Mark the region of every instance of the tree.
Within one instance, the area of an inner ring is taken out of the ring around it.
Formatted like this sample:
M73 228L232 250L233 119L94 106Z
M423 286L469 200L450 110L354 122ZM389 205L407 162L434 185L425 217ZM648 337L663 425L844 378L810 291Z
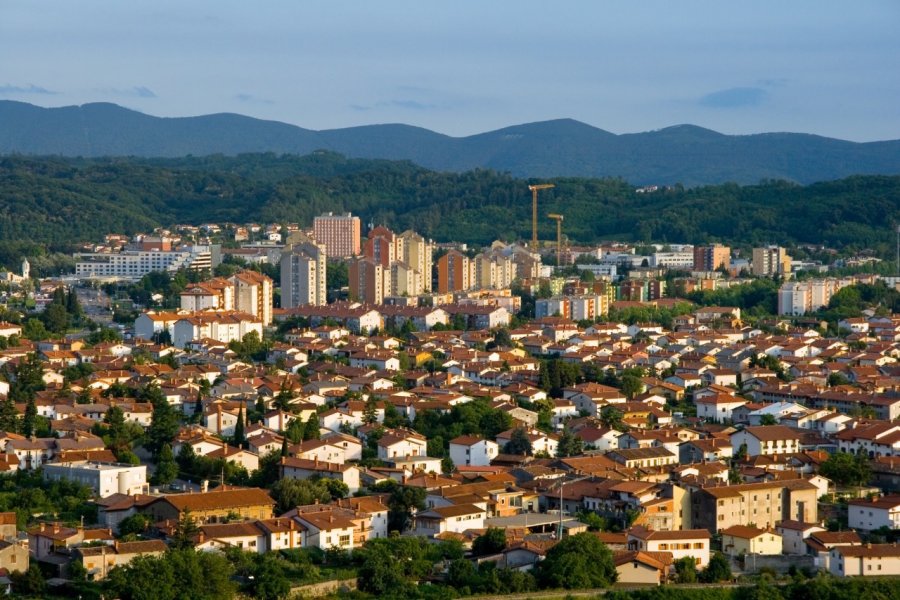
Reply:
M161 556L139 556L127 564L112 569L106 582L109 597L115 597L124 600L179 600L185 598L196 600L229 600L235 596L235 585L232 579L234 569L224 555L211 552L197 552L192 549L171 549Z
M332 501L332 493L322 480L304 480L284 478L277 481L271 488L270 494L276 502L276 506L278 514L286 512L298 506L313 504L318 502L325 503Z
M166 485L172 482L178 476L178 467L170 444L165 444L160 452L153 478L155 484L162 485Z
M695 558L690 556L686 556L675 561L674 565L676 576L676 581L679 583L696 583L698 578Z
M27 437L31 437L34 433L37 415L37 410L34 398L30 398L27 402L22 421L21 434Z
M18 427L18 413L13 400L11 397L6 397L0 404L0 431L13 432L17 431Z
M354 554L360 565L358 571L360 588L378 597L400 598L417 596L412 588L413 584L426 576L432 570L432 562L426 554L427 542L420 538L396 536L392 537L370 540Z
M279 600L288 597L291 591L291 585L285 573L284 563L272 553L264 553L255 557L255 566L253 570L253 581L251 585L251 590L254 597L261 600Z
M185 510L181 515L174 528L171 540L170 547L177 550L182 549L193 549L194 545L194 539L199 533L199 529L189 510Z
M644 386L640 378L631 374L624 374L621 379L621 392L630 400L636 395L640 393Z
M599 418L602 424L607 428L620 430L624 427L623 413L613 405L609 405L602 408Z
M42 573L39 567L35 562L31 562L30 566L26 572L14 571L11 577L14 591L19 594L33 595L41 598L46 588L46 582Z
M65 307L58 304L52 303L46 307L42 315L42 320L47 330L53 333L60 334L64 334L68 329L70 322L69 314L66 311Z
M418 510L424 510L426 506L425 501L426 493L424 488L414 487L399 485L394 488L388 500L388 530L403 533L409 526L412 520L413 511Z
M151 423L147 430L145 446L156 458L165 444L172 444L180 426L180 419L178 414L161 393L158 386L152 385L144 389L142 395L154 405L151 417Z
M243 402L241 403L233 435L233 444L241 449L246 442L245 435L244 408Z
M474 539L472 546L472 551L475 556L482 556L496 554L503 551L507 544L506 529L490 527L481 535Z
M871 468L866 457L860 454L856 455L842 452L838 452L832 455L820 465L819 473L837 483L843 485L861 486L867 484L871 477Z
M524 428L517 428L511 433L510 440L503 448L503 452L508 454L523 455L532 455L533 449L528 434Z
M760 425L766 426L777 425L777 420L774 415L770 414L763 414L760 419Z
M560 437L557 448L557 457L561 458L580 455L583 451L583 440L579 437L575 436L567 427Z
M701 573L700 578L704 583L715 583L723 581L729 581L733 578L729 559L723 554L719 552L715 552L713 556L710 560L705 570Z
M123 536L132 535L140 535L146 532L146 531L152 522L151 518L146 515L138 513L125 518L119 523L118 530L119 534Z
M590 533L585 532L563 538L563 539L547 552L545 560L538 564L537 571L538 580L543 587L572 589L579 588L596 588L607 587L616 581L617 575L611 552L597 537Z
M378 402L372 395L366 402L365 404L363 416L363 423L369 425L373 424L377 422L377 416Z

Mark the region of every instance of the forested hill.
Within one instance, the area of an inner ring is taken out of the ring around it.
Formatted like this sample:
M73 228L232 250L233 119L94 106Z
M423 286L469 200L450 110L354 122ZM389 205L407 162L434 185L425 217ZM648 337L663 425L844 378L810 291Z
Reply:
M566 119L519 125L458 139L413 126L391 124L318 131L234 114L220 114L180 118L153 117L112 104L99 103L57 108L43 108L22 102L0 101L0 154L52 155L93 157L106 156L176 157L268 152L304 155L318 149L327 149L351 157L410 161L432 170L459 172L482 168L511 173L519 177L620 177L634 184L684 185L689 186L729 182L756 183L765 179L782 179L805 184L860 174L900 174L900 140L868 143L856 143L804 134L784 133L732 136L685 124L651 132L617 135L574 120Z
M530 237L531 199L527 180L483 170L455 174L429 171L406 162L348 159L332 153L320 152L304 157L265 154L177 159L79 159L0 157L0 243L37 242L60 248L79 240L97 240L108 232L131 233L179 223L225 222L297 222L309 226L313 217L326 211L353 211L366 223L385 224L398 230L413 228L434 239L486 244L495 239L515 240ZM858 176L804 187L779 181L744 187L732 184L685 189L677 187L652 193L636 193L634 186L620 179L553 178L556 188L540 192L540 239L554 239L555 228L546 213L564 214L564 232L573 242L590 243L606 238L698 243L714 240L744 244L801 242L841 247L874 248L886 256L891 252L895 224L900 222L900 176Z

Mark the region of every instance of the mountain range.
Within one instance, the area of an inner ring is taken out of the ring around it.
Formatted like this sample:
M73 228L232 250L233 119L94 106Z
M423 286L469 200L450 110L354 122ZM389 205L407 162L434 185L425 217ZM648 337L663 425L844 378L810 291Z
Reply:
M900 140L859 143L798 133L768 133L752 135L727 135L692 125L680 125L649 132L618 135L568 118L514 126L470 136L457 138L399 123L316 131L282 123L233 114L172 118L154 117L107 102L56 108L44 108L21 102L0 100L0 154L48 155L92 157L111 156L164 157L223 155L262 152L304 155L319 150L331 150L352 158L406 160L435 171L462 172L477 169L489 169L525 178L568 177L618 177L637 185L680 183L689 186L730 182L745 184L768 180L784 180L805 184L860 174L900 174Z

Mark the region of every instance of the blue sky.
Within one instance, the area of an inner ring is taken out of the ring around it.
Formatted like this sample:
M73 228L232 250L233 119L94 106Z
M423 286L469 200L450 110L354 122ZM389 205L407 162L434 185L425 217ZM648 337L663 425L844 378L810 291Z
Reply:
M558 118L573 118L616 133L639 132L686 122L733 134L796 131L860 141L900 138L900 4L897 0L611 1L364 0L209 1L0 0L0 97L51 107L105 101L162 117L232 112L319 129L392 122L408 123L455 136L477 133L515 124Z

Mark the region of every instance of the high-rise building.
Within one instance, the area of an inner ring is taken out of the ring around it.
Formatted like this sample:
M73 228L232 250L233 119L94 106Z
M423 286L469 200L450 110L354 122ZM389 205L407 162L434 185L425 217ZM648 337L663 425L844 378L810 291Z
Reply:
M237 311L246 313L257 317L265 327L272 323L273 294L273 280L267 276L251 270L244 270L234 275L230 280L234 289L234 306Z
M511 258L496 250L492 250L478 255L474 259L474 269L475 279L473 284L476 289L504 289L509 287L515 277L515 266Z
M405 263L411 268L419 273L422 286L415 295L432 291L433 245L418 234L410 229L399 235L401 255L398 259Z
M369 258L361 257L355 257L349 260L349 289L351 299L370 304L382 304L385 293L385 271L381 264ZM387 280L390 279L389 270Z
M281 308L293 308L303 305L325 305L327 301L327 286L326 282L327 266L325 247L314 239L301 233L295 233L290 236L281 256Z
M785 277L791 274L791 264L792 260L784 248L776 246L768 246L770 247L753 248L752 253L752 273L757 276L762 277L769 277L777 275Z
M368 258L380 264L385 269L389 269L392 262L401 259L398 246L402 246L402 243L398 243L399 237L394 235L390 230L382 226L373 229L369 234L363 249L363 255Z
M719 245L721 244L714 244L710 246L695 246L693 253L694 257L693 264L693 271L714 271L721 268L728 269L730 265L730 247Z
M467 256L456 250L451 249L437 261L438 277L438 293L445 293L468 290L472 288L473 275L471 261Z
M355 256L360 254L361 246L361 223L360 218L349 213L342 215L335 215L331 212L321 216L315 217L313 226L315 239L325 247L326 256L335 258Z

